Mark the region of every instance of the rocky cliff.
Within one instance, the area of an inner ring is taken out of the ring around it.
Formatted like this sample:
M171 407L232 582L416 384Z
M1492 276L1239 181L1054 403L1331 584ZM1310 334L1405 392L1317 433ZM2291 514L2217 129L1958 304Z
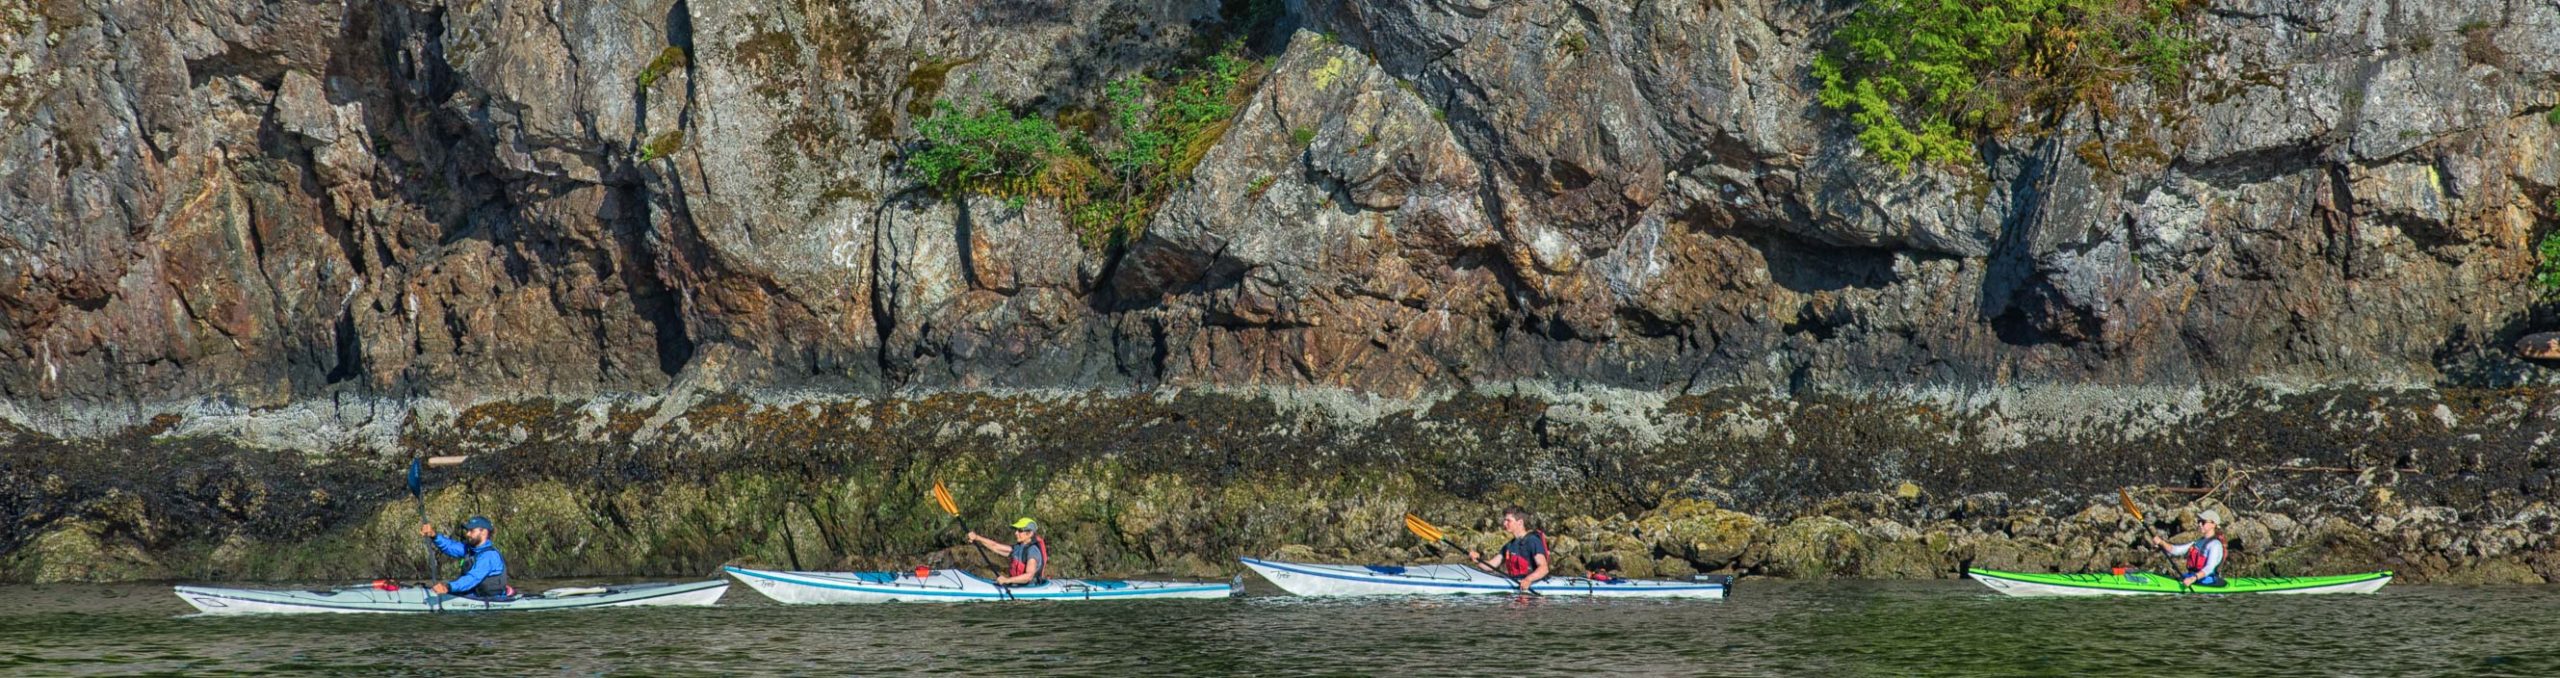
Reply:
M1147 412L1249 427L1261 414L1189 410L1183 388L1435 402L1547 383L1767 412L1866 402L1832 425L1873 430L1929 407L1917 389L2023 389L2177 410L2198 392L2220 403L2275 401L2289 427L2325 425L2286 406L2397 423L2365 389L2449 389L2428 399L2515 399L2499 431L2551 431L2533 387L2548 375L2505 350L2543 314L2533 245L2560 220L2560 7L2547 2L2203 2L2185 11L2198 45L2173 88L2131 82L2023 132L1978 138L1978 164L1905 168L1869 158L1847 116L1819 105L1809 68L1854 3L1230 0L468 3L0 0L0 398L8 417L14 530L159 553L249 525L310 541L355 530L357 479L442 436L474 408L645 400L645 423L580 439L579 455L715 474L654 434L720 397L885 403L1068 390L1177 403ZM903 166L936 102L980 102L1090 131L1114 80L1182 73L1232 41L1255 60L1248 89L1138 228L1097 243L1060 199L931 190ZM2508 500L2539 502L2543 439L2443 426L2454 438L2324 439L2298 455L2363 470L2404 468L2403 453L2439 443L2471 453ZM1761 495L1720 480L1652 482L1575 514L1642 513L1718 487L1771 521L1810 513L1775 496L1882 491L1862 475ZM2098 492L2098 480L2180 485L2219 460L2291 461L2188 443L2137 467L2040 488L1953 478L1917 484L1929 490ZM1546 437L1547 416L1505 419L1476 408L1459 421L1534 428L1540 446L1434 458L1457 467L1584 453ZM201 490L310 476L294 487L337 497L240 510ZM1867 440L1841 450L1777 445L1831 465L1910 454L1916 443ZM1684 473L1813 462L1682 455ZM1071 428L1051 455L1106 454L1115 441ZM1471 502L1498 495L1482 480L1413 495ZM137 473L176 455L230 471ZM177 515L214 525L171 535L138 526ZM2141 450L2166 433L2074 439ZM2246 448L2286 434L2271 429L2211 439ZM527 466L538 480L589 472L562 462ZM2437 498L2477 514L2484 488ZM1277 548L1271 535L1198 552ZM737 548L704 544L685 557L717 561ZM791 470L792 477L837 477L839 464ZM1705 432L1645 441L1672 450Z

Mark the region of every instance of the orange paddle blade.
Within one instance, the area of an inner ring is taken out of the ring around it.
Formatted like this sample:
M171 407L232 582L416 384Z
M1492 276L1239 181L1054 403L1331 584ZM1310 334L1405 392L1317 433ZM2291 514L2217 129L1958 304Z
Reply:
M2132 514L2137 521L2145 521L2144 515L2140 508L2136 505L2125 490L2120 488L2119 491L2119 497L2122 507Z
M1404 516L1405 526L1412 533L1425 541L1442 541L1446 535L1439 529L1415 515L1409 513Z
M954 516L960 515L955 502L941 481L937 480L931 491L931 496L945 513Z

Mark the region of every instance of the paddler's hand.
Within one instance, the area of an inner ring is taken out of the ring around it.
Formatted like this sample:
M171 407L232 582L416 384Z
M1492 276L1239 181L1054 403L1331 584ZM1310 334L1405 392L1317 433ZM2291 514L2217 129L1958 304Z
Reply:
M1467 556L1472 563L1483 564L1483 559L1478 551L1471 549L1467 551Z
M422 537L431 538L435 537L437 533L433 525L429 523L422 523L420 527L420 533Z
M449 593L449 589L448 584L439 582L435 584L429 589L433 594L440 595L444 595Z
M1517 586L1518 591L1522 594L1531 594L1531 584L1525 580L1518 583Z
M974 531L968 531L965 537L970 543L977 543L986 539Z
M2180 579L2182 586L2192 587L2200 577L2195 575L2191 575Z

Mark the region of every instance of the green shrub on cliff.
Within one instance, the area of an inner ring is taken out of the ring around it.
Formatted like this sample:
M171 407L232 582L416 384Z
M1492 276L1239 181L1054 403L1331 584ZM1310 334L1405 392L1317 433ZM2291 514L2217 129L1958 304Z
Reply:
M1028 193L1055 157L1069 150L1064 136L1050 120L1034 117L1021 117L988 99L974 112L965 112L948 101L935 102L933 115L915 123L923 145L904 160L907 174L947 196L956 197L974 193L1016 198Z
M1983 136L2007 131L2024 118L2040 126L2082 105L2104 113L2114 109L2110 95L2115 85L2142 79L2164 87L2177 84L2194 44L2186 18L2191 0L1873 0L1850 14L1834 32L1834 47L1817 56L1813 67L1822 106L1849 114L1862 146L1880 162L1901 166L1917 162L1960 164L1976 160L1972 142Z
M933 115L917 122L920 147L905 158L905 173L948 197L982 193L1019 202L1035 195L1055 200L1091 247L1104 247L1133 239L1227 129L1242 104L1258 64L1242 57L1240 45L1210 55L1199 69L1177 72L1162 80L1141 75L1113 81L1104 89L1108 118L1094 132L1064 131L1052 120L1018 116L990 101L971 114L947 102L936 102Z
M2537 263L2534 280L2536 286L2545 296L2560 296L2560 231L2545 234L2536 245ZM2560 213L2560 200L2555 200L2553 207L2555 213Z
M1204 68L1178 73L1164 82L1139 75L1117 81L1105 88L1115 138L1095 144L1100 166L1109 173L1064 177L1057 185L1088 245L1122 244L1133 238L1222 136L1241 105L1245 81L1255 64L1240 57L1238 46L1209 56Z

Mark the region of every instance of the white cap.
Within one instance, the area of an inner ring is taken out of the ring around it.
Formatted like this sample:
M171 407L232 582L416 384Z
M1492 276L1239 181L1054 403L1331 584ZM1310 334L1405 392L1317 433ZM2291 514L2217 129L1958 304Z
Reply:
M2200 513L2198 517L2200 522L2221 523L2220 514L2216 511L2208 509Z

